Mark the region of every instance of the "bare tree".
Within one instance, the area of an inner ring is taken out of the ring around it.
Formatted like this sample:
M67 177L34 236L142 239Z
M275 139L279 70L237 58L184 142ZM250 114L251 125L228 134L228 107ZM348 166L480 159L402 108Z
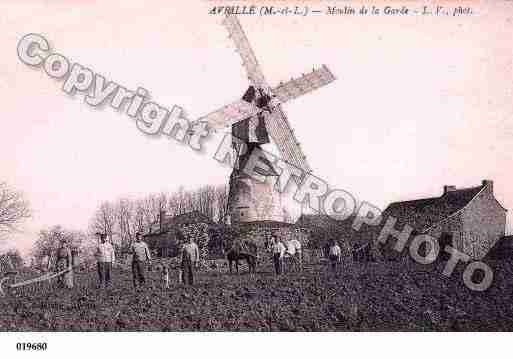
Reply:
M142 208L144 224L145 230L149 231L157 227L160 222L160 216L162 211L166 212L169 204L168 195L164 193L157 194L150 194L143 200L142 204Z
M1 255L0 256L0 272L10 271L12 270L16 270L20 268L24 265L24 262L19 250L15 249L10 249L5 253Z
M134 239L136 231L135 220L135 209L134 202L127 198L122 198L117 201L115 208L115 215L120 238L122 247L126 247L130 245Z
M174 216L196 210L204 214L212 220L225 223L227 211L228 190L226 185L216 186L207 185L194 190L187 191L182 186L175 192L169 194L165 193L154 193L138 199L120 198L115 203L107 201L103 202L93 216L90 223L90 233L93 234L98 232L105 233L112 239L113 235L119 238L121 246L127 246L132 242L137 232L147 232L157 230L162 212Z
M132 225L133 225L134 230L132 230L136 233L140 231L141 233L145 231L145 201L140 199L135 201L134 206L134 216Z
M84 251L85 249L94 245L94 241L88 239L90 238L83 232L79 231L66 229L60 225L56 225L50 228L42 229L39 233L38 238L34 244L31 255L35 259L36 263L40 263L42 259L46 257L48 261L55 253L60 244L60 240L63 239L69 244L71 248L79 253Z
M217 200L218 195L216 191L216 187L211 185L206 185L194 190L186 190L181 186L178 191L168 196L168 204L167 209L169 214L174 215L182 214L193 211L198 211L213 220L215 220L218 215Z
M207 185L202 187L197 190L195 198L196 202L195 205L197 210L209 218L213 221L215 220L216 212L216 197L215 186Z
M217 208L217 213L216 218L218 223L222 224L226 224L228 215L228 191L229 193L228 186L224 184L215 187L215 200Z
M91 234L98 233L105 233L109 238L112 242L113 235L115 234L116 221L116 217L115 206L107 201L103 202L93 216L90 223L90 230Z
M22 221L30 217L31 213L28 201L24 198L23 194L10 187L5 183L0 183L0 237L16 230L17 230Z
M197 210L197 206L196 193L193 191L184 191L183 194L183 199L184 203L183 210L184 210L182 213L190 212L196 210Z
M176 193L172 193L168 196L167 213L172 216L179 214L181 205L179 193L175 192Z

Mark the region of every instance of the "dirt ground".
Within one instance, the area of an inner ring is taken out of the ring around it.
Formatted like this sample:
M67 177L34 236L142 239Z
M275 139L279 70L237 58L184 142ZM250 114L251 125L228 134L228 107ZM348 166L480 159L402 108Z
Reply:
M494 283L486 292L474 292L464 287L460 269L449 278L441 276L443 264L429 266L395 263L356 263L333 274L328 267L320 264L308 264L301 273L289 273L276 278L269 265L259 267L256 274L248 275L243 267L243 274L229 274L224 266L219 269L199 272L195 286L187 286L177 283L177 272L171 271L171 288L163 289L159 271L148 272L148 283L142 291L133 290L130 272L114 269L112 287L98 290L95 271L76 273L76 288L69 290L47 286L32 286L22 291L11 291L6 297L0 298L0 331L509 331L513 329L513 303L511 299L513 278L513 262L490 263L494 268Z

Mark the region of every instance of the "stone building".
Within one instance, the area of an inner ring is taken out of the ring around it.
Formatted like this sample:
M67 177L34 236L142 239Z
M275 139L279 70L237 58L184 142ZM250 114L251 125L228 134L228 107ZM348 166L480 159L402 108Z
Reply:
M263 249L268 241L270 240L272 235L275 235L280 238L287 241L287 240L296 239L300 241L304 248L308 245L310 238L309 232L305 228L289 223L277 221L254 221L252 222L247 222L241 223L237 226L235 228L238 238L242 240L249 240L255 242L259 248Z
M209 229L215 223L206 216L198 211L193 211L175 216L170 216L163 212L160 215L160 222L144 236L144 240L152 252L156 255L162 257L172 257L178 255L180 244L176 234L179 230L187 239L190 235L200 247L204 247L208 243L209 237L208 233Z
M484 180L480 186L469 188L458 189L454 186L444 186L442 196L436 197L391 203L382 213L383 219L381 227L387 220L391 216L397 219L394 227L400 230L408 223L414 230L414 234L428 234L438 239L441 248L450 245L474 259L482 259L499 239L505 235L506 215L507 211L495 198L493 190L493 181Z

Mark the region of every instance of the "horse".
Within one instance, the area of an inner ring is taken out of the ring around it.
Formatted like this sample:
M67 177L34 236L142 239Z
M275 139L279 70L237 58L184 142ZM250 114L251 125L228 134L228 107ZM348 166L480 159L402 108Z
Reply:
M257 246L250 242L244 244L246 248L239 244L234 244L226 254L226 257L228 261L230 273L232 273L232 264L234 261L237 274L239 272L238 268L240 260L244 260L248 263L249 273L256 273L256 264L258 256L257 253Z

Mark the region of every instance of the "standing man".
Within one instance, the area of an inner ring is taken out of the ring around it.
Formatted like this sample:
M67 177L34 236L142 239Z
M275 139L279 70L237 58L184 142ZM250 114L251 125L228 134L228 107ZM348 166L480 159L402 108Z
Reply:
M272 247L271 248L273 256L273 262L275 270L276 275L280 275L282 273L283 267L283 258L286 251L286 249L281 239L279 239L274 235L273 234L271 243Z
M151 264L151 255L148 247L146 243L141 240L141 234L137 231L135 243L132 244L132 266L133 282L134 288L137 288L137 282L142 286L145 282L144 264L147 262Z
M96 253L98 265L98 272L100 284L100 288L106 286L110 286L111 280L111 272L112 266L115 261L115 252L112 244L106 241L106 234L102 233L98 233L100 240Z
M333 271L335 271L338 265L341 261L341 249L339 245L337 244L336 240L332 240L330 245L329 248L329 258L331 265Z
M199 256L199 249L197 245L190 237L188 242L183 247L181 268L182 272L182 279L185 285L186 284L192 285L194 282L194 268L198 266L200 257Z
M294 239L285 242L287 250L287 252L290 256L294 263L298 271L302 271L302 248L301 244L299 240L294 238Z
M65 239L61 237L60 242L60 246L57 250L56 257L55 268L56 272L66 271L58 277L58 283L60 287L65 287L69 289L73 288L73 271L72 266L73 264L72 259L72 255L68 245Z

